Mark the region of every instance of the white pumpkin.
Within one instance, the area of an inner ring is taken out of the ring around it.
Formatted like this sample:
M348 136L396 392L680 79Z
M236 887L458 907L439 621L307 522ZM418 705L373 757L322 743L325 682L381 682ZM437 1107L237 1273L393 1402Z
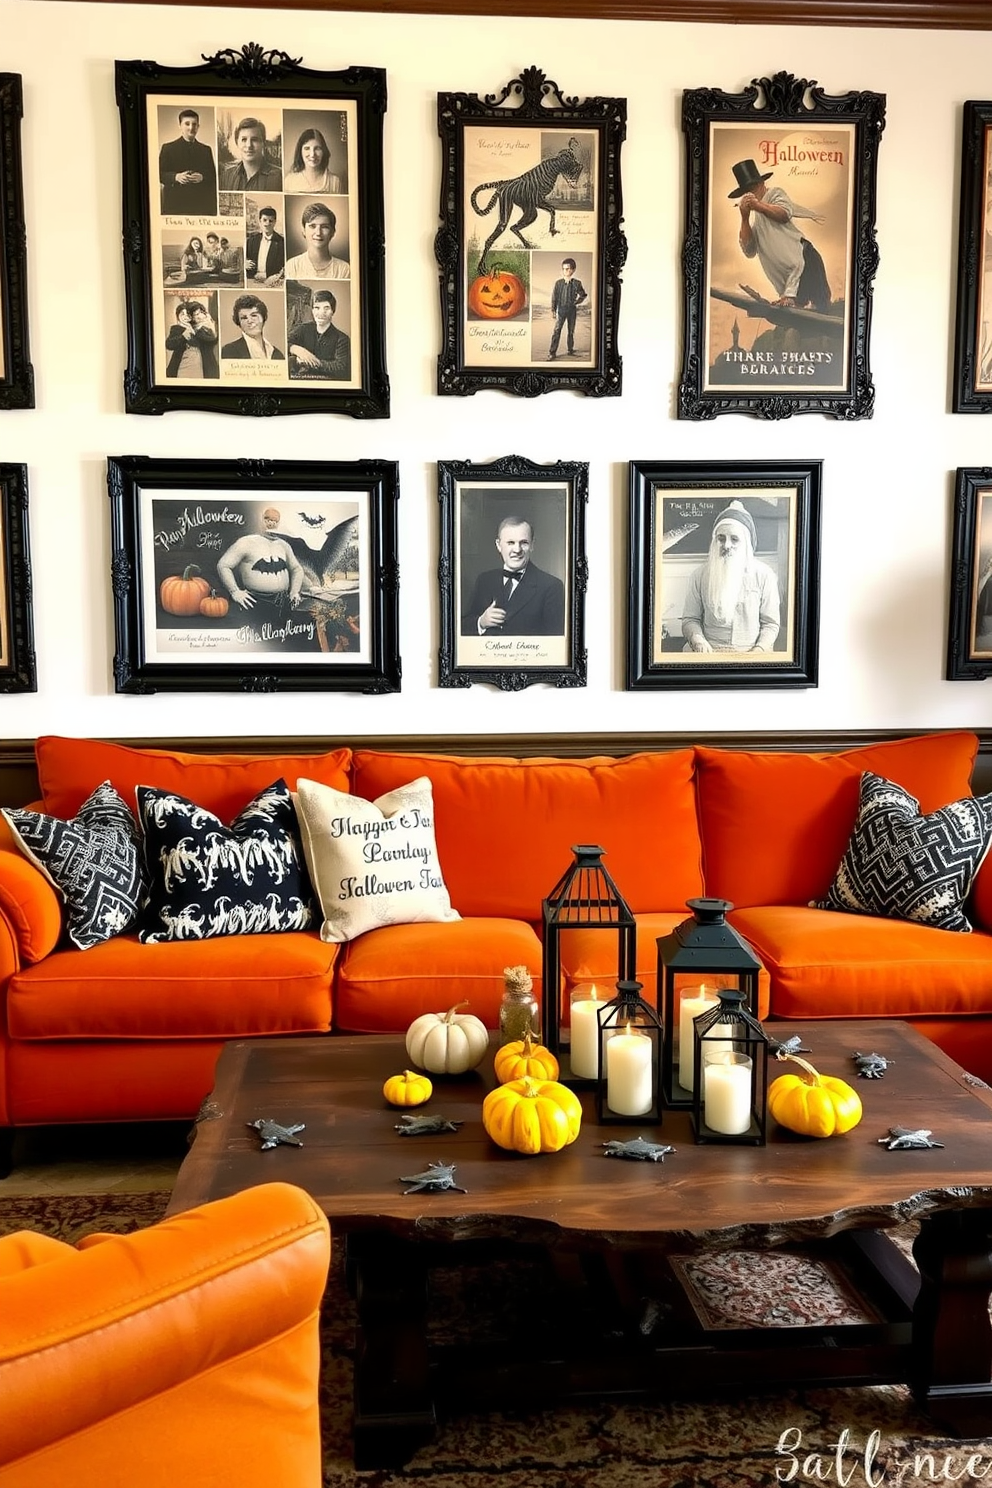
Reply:
M421 1068L437 1074L459 1074L476 1067L489 1051L489 1034L483 1022L473 1015L457 1011L468 1004L460 1002L445 1013L427 1013L416 1018L406 1032L406 1048L410 1059Z

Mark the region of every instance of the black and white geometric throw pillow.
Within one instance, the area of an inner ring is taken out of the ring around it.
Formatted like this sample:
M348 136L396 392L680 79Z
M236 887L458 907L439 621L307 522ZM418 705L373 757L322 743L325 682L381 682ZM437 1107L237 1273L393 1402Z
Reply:
M228 828L211 812L173 792L139 785L136 790L139 818L144 832L146 868L150 883L148 903L138 938L145 943L203 939L238 934L275 933L308 928L314 921L313 893L301 849L291 793L281 778L250 801Z
M69 939L78 949L88 949L128 930L137 920L146 894L139 828L132 812L108 780L97 786L70 821L22 809L2 809L19 847L61 894L64 901L64 929Z
M921 817L918 801L903 788L866 770L861 777L858 815L842 861L825 900L813 902L812 907L905 919L942 929L965 932L973 929L962 907L992 840L992 796L964 798Z

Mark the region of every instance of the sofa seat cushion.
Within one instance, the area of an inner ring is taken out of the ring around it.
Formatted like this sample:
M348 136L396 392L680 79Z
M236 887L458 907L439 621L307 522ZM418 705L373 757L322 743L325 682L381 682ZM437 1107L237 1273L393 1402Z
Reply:
M976 734L961 731L902 739L830 754L777 751L737 751L698 746L695 754L707 895L728 899L738 908L760 905L806 905L825 896L844 853L858 813L860 776L865 769L896 783L916 797L924 814L971 794L971 774L979 743Z
M340 1033L404 1033L415 1018L426 1012L441 1012L460 1002L490 1028L498 1027L498 1014L504 986L504 967L525 964L533 977L535 995L541 996L541 945L535 929L525 922L500 918L473 918L450 922L385 926L358 937L342 948L336 979L335 1028Z
M794 1018L911 1017L992 1013L992 936L979 931L964 936L911 922L791 906L772 906L735 911L728 917L739 933L747 939L771 974L771 1016Z
M278 936L235 936L201 942L142 946L133 935L118 937L81 954L75 951L58 951L10 978L7 1003L8 1030L12 1039L223 1039L279 1033L323 1031L330 1027L330 981L338 947L323 944L315 932L291 932Z
M599 844L605 849L604 865L634 913L681 905L703 891L691 748L660 753L572 760L551 759L471 758L355 751L352 790L371 801L420 774L432 780L438 853L452 904L463 916L492 916L540 922L542 902L571 864L574 844Z
M130 805L135 801L135 788L140 784L186 795L227 822L232 820L251 798L282 776L293 790L300 774L347 792L352 751L341 749L315 755L200 754L132 747L93 739L44 736L35 741L36 762L46 812L69 819L82 802L101 781L108 779Z

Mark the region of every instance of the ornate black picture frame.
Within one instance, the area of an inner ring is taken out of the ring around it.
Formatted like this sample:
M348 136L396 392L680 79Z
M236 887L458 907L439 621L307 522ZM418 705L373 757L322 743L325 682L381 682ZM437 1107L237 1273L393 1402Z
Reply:
M537 67L529 67L494 95L440 93L436 102L443 155L439 229L434 242L439 271L443 344L437 367L437 393L462 396L493 388L526 397L567 388L594 397L620 394L623 366L617 347L620 277L628 246L623 232L619 154L626 130L626 99L569 97Z
M560 687L585 686L587 661L584 634L584 605L588 574L584 543L585 508L588 497L588 465L577 461L540 465L514 454L486 464L439 462L440 544L439 568L440 604L439 685L463 688L482 681L511 692L540 682Z
M629 474L627 689L808 688L817 686L821 485L822 461L801 462L631 462Z
M26 232L24 216L21 152L22 84L20 74L0 73L0 262L0 409L29 409L35 406L33 370L29 354L27 297Z
M114 672L116 692L146 694L161 691L327 691L381 693L399 691L397 519L398 465L388 461L329 462L256 460L176 460L128 456L108 458L108 486L112 517L112 581L116 637Z
M144 60L115 63L123 149L124 251L128 344L124 388L126 412L148 414L190 408L249 416L331 412L359 418L387 417L390 389L386 369L383 168L384 70L364 67L324 73L302 66L300 59L250 43L239 51L227 49L188 69Z
M954 413L984 413L992 411L992 237L987 224L991 207L990 178L992 171L992 101L967 101L963 107L955 346L952 403Z
M947 680L981 680L992 676L992 467L959 467L955 474L950 595L946 676Z
M687 150L684 269L683 360L676 410L680 419L708 419L723 413L749 413L771 420L811 412L847 419L871 417L875 396L868 363L871 290L878 263L875 227L877 160L885 113L885 95L867 92L828 95L814 81L783 72L756 79L738 95L707 87L683 93L682 123Z
M37 692L36 660L34 646L31 573L29 549L28 498L27 466L22 464L0 463L0 693Z

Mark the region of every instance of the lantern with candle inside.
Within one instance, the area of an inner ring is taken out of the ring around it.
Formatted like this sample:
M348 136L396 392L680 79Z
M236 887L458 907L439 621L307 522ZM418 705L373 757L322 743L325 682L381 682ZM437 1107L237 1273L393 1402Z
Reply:
M660 1124L662 1118L661 1079L662 1026L656 1010L640 996L641 982L621 979L617 984L615 997L601 1006L599 1013L599 1075L596 1088L597 1118L600 1124Z
M681 922L671 933L658 939L658 999L666 1034L662 1062L662 1086L664 1103L671 1108L690 1108L694 1102L692 1020L716 1007L719 990L730 987L742 992L741 1004L754 1015L758 1006L758 979L761 965L749 944L726 922L726 913L734 906L726 899L698 898L686 901L692 917Z
M604 996L600 985L594 998L590 983L579 986L570 1001L570 1011L578 1020L574 1026L586 1030L575 1041L571 1023L564 1027L562 1015L562 951L570 932L593 930L612 941L615 955L603 957L612 965L605 985L610 988L633 975L635 960L635 921L632 913L603 864L604 848L593 845L572 846L573 862L542 903L543 961L542 1043L558 1058L560 1067L559 1082L575 1087L590 1085L597 1079L596 1036L590 1021L599 1009L582 1005L601 1000L604 1006L613 995ZM572 1054L579 1056L576 1066Z
M743 1007L744 993L736 988L721 988L716 1007L698 1016L693 1023L694 1090L692 1116L696 1143L766 1144L768 1038L760 1023Z

